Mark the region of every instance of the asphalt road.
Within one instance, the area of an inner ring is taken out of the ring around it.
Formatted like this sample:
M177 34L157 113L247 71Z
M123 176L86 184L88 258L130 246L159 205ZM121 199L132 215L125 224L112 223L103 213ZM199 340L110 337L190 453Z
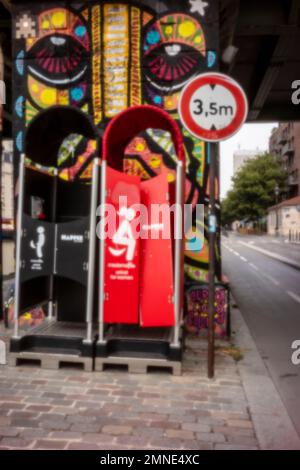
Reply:
M300 366L293 365L291 359L292 351L291 346L294 340L300 340L300 271L253 249L257 246L276 254L278 242L268 239L264 241L258 237L242 236L232 234L228 237L223 237L222 244L223 270L230 280L233 295L257 345L259 351L267 366L290 416L300 436ZM293 259L297 258L293 250L300 250L300 246L285 250L285 256L289 256Z

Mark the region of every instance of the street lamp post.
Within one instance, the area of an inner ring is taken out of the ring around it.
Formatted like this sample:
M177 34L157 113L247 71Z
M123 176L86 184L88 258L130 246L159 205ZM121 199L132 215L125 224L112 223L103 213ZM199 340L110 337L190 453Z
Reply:
M277 238L279 235L279 225L278 208L278 204L280 189L278 185L277 183L274 189L276 200L276 219L275 234Z

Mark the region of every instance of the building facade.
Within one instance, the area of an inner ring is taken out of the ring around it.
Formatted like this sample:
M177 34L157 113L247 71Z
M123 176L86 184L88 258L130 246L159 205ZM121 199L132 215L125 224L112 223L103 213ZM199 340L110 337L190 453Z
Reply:
M256 150L248 150L240 149L234 152L233 157L233 171L234 175L242 168L247 161L255 158L260 155L261 155L265 152L262 151L257 148Z
M279 126L274 129L271 135L269 143L269 151L280 160L284 168L287 172L287 176L286 193L280 196L283 199L288 199L296 197L300 195L300 122L289 122L285 123L280 123Z
M291 241L300 241L300 196L286 200L275 206L269 208L268 213L268 235L276 235L287 238Z

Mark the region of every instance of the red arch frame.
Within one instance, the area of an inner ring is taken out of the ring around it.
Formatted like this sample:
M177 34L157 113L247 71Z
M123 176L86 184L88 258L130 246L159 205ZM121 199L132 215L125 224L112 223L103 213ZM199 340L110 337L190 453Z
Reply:
M160 129L170 132L174 144L178 159L185 165L185 156L182 136L180 128L173 118L170 117L168 113L152 105L141 105L132 107L126 109L112 119L106 129L103 138L103 148L102 159L107 161L110 166L117 170L122 171L122 162L126 148L130 141L141 132L149 128Z

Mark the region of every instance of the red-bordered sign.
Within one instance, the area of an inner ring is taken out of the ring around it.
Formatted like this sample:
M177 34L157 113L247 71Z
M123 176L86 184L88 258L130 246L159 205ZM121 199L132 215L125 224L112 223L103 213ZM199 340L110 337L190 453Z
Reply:
M248 112L248 104L246 96L240 85L230 77L226 75L218 73L204 73L191 80L184 88L180 97L178 109L181 121L190 133L199 138L205 141L212 142L216 142L224 140L235 134L245 122Z

